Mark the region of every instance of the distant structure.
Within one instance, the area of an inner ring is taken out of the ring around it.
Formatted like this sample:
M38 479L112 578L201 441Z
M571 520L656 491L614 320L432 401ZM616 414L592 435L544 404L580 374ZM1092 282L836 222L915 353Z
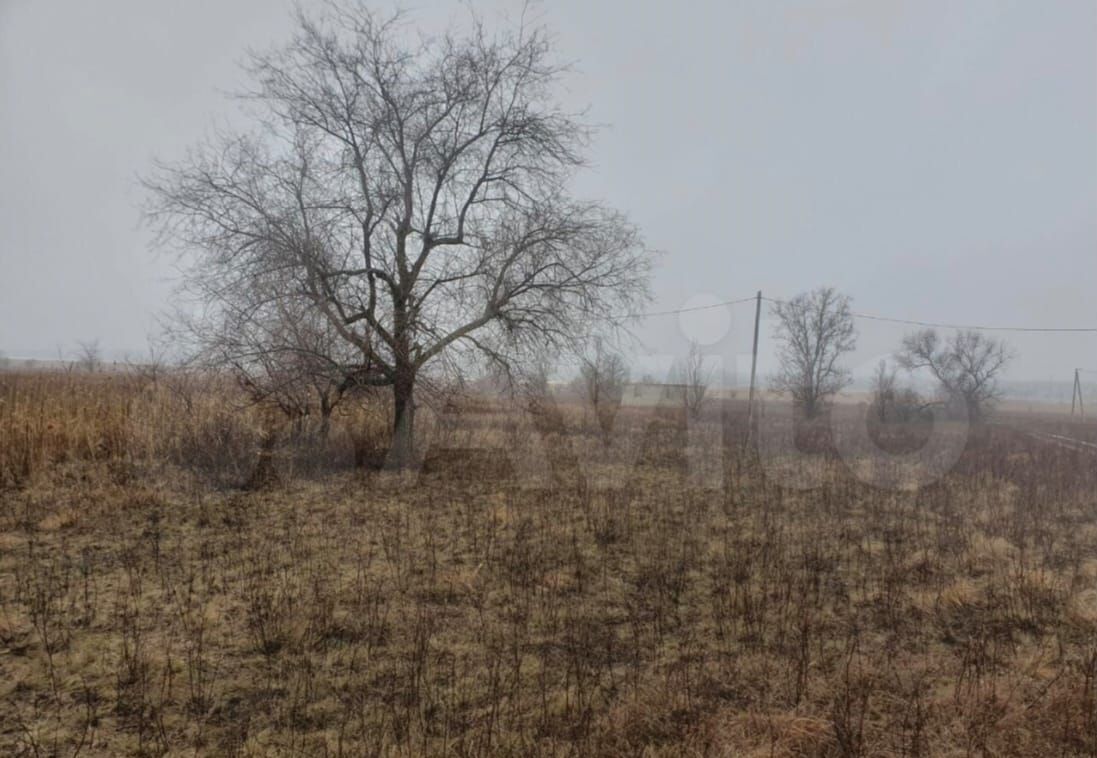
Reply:
M630 383L628 391L633 398L654 403L663 401L672 400L678 402L684 402L687 391L687 385L679 383L669 383L643 382Z

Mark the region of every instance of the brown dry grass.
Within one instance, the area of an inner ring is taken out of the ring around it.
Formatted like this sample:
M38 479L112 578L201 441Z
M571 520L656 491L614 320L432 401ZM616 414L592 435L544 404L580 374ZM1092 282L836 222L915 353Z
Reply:
M397 475L354 465L375 459L382 417L359 410L344 416L324 448L286 441L269 415L234 407L229 388L204 380L155 376L0 375L0 753L19 755L710 755L714 756L1097 755L1097 474L1091 458L1001 429L981 430L945 480L916 492L886 492L859 484L830 458L824 485L804 492L781 489L740 445L742 428L733 412L725 428L726 489L692 490L682 468L680 419L661 412L650 425L641 459L621 489L602 491L584 484L566 450L584 430L578 410L540 416L556 462L554 486L533 490L521 486L492 452L434 452L422 475ZM484 402L450 438L503 445L508 416Z

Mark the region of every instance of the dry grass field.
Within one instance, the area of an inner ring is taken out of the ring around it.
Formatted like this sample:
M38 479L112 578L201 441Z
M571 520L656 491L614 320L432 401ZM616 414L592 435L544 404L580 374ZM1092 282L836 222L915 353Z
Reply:
M325 442L294 440L273 415L235 407L232 388L195 376L0 374L0 754L25 756L256 755L1039 756L1097 755L1097 456L1046 444L1003 426L974 430L962 456L941 481L916 491L886 491L863 484L829 451L825 432L804 434L803 444L818 450L818 487L796 491L773 480L747 446L739 401L714 401L706 411L723 426L723 488L692 487L684 464L685 417L670 408L647 412L635 462L614 489L595 488L577 465L576 443L597 433L579 408L543 407L534 414L552 464L549 486L525 487L496 450L515 435L504 407L483 399L446 433L472 451L433 445L421 473L401 474L377 470L386 420L382 411L344 413Z

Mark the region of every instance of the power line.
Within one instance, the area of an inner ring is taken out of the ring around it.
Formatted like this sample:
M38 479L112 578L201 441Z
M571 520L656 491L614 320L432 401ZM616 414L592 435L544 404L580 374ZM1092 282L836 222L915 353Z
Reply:
M619 319L644 318L678 314L683 313L707 310L750 302L755 300L754 296L739 299L720 302L708 305L660 311L628 314L624 315Z
M982 325L968 325L926 322L891 318L859 313L852 313L855 318L885 322L936 328L955 329L963 329L977 331L1017 332L1026 333L1097 333L1097 328L1047 327L986 326Z
M850 314L853 318L859 318L871 321L884 321L888 324L903 324L907 326L927 327L933 329L970 329L974 331L1012 331L1047 332L1097 333L1097 327L1010 327L988 326L976 324L943 324L938 321L922 321L905 318L894 318L854 312ZM764 297L765 301L772 303L786 303L770 297Z
M930 328L1021 333L1088 333L1097 334L1097 327L1039 327L997 326L935 322L910 319L903 319L859 312L851 312L852 317L858 319ZM621 316L618 320L633 319L640 319L707 310L752 302L757 298L752 296L700 306L649 312L632 313ZM762 296L767 303L784 304L789 301ZM1082 369L1083 372L1097 374L1097 370Z

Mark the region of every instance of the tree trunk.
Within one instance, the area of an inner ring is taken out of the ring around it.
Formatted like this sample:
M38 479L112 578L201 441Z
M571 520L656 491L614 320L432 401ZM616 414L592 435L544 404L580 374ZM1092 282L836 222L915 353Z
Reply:
M814 391L810 388L806 388L802 396L800 404L800 408L802 415L805 420L810 420L815 418L817 414L817 401Z
M414 421L415 409L414 396L415 374L410 368L398 367L393 389L394 409L394 419L393 434L386 466L391 469L404 469L413 465L415 458L414 435Z
M412 340L408 325L408 294L411 289L405 265L406 231L399 234L397 242L397 256L401 272L400 279L401 287L398 293L394 293L393 304L393 341L394 364L393 381L394 417L393 433L386 468L398 470L408 468L414 464L414 391L416 376L416 367L413 362L411 350Z
M333 409L332 404L326 396L322 396L320 402L321 421L318 433L319 440L323 443L327 442L329 436L331 419Z

